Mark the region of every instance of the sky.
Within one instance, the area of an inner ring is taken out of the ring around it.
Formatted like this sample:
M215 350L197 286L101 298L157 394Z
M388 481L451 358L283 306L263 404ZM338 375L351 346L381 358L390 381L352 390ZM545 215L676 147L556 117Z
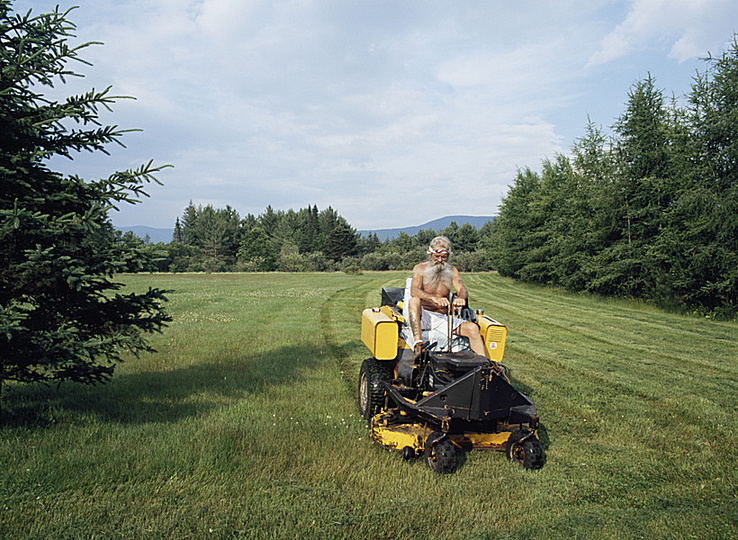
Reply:
M540 169L542 161L569 152L590 121L610 134L634 84L651 75L664 94L683 102L697 72L705 72L707 54L718 56L729 47L738 28L738 3L734 0L522 0L516 1L352 0L16 0L14 11L40 13L77 6L68 16L77 26L75 43L100 41L79 54L93 65L70 66L83 75L48 91L54 99L112 85L112 94L137 98L120 100L102 118L103 123L138 129L122 138L126 148L110 147L110 155L85 153L51 162L52 169L93 181L149 161L173 166L157 175L163 186L151 185L140 205L125 205L110 214L114 225L171 228L190 202L259 216L269 204L276 210L332 207L358 230L416 226L447 215L493 216L520 168Z

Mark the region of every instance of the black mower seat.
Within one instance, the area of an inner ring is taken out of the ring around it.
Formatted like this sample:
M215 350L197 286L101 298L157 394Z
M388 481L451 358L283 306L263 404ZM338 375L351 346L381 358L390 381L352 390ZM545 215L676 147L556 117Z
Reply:
M432 361L435 369L445 370L457 376L468 372L477 367L487 367L491 366L491 361L484 356L478 355L470 350L466 350L452 353L431 353Z
M390 305L397 307L402 311L400 305L403 301L405 293L405 288L401 287L383 287L381 291L381 306Z

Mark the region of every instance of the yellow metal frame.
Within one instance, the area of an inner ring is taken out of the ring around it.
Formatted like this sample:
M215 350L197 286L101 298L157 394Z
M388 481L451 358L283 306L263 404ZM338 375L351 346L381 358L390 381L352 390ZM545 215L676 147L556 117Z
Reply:
M388 424L388 413L379 413L371 419L371 439L388 448L400 451L407 447L412 447L416 454L423 453L426 440L435 430L429 426L419 423L398 423ZM466 450L473 449L486 449L500 451L506 451L508 441L512 435L512 431L504 430L496 433L468 432L447 435L455 445Z

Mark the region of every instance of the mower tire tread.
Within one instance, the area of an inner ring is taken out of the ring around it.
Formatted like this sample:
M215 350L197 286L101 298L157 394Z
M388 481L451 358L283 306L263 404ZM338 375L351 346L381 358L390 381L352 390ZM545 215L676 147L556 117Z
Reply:
M425 447L425 460L427 465L432 471L442 474L448 474L454 472L458 465L458 457L456 447L450 439L445 438L435 443L435 434L427 440Z
M369 420L382 409L384 405L386 392L382 382L390 379L389 370L382 365L374 358L368 358L363 361L360 370L358 396L359 412L364 419Z
M508 449L508 456L510 460L523 466L524 468L533 470L542 468L544 463L544 456L542 448L538 439L534 436L526 439L521 442L515 442L511 443Z

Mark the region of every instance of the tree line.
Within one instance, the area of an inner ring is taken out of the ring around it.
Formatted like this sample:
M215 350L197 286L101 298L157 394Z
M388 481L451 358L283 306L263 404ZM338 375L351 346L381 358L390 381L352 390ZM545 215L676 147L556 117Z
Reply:
M488 248L491 222L478 229L467 223L460 226L454 222L440 231L422 230L412 237L403 231L396 237L381 241L375 233L361 235L331 207L321 210L314 205L297 210L276 210L269 206L258 216L248 214L243 218L232 207L216 208L210 205L196 207L191 201L175 224L172 242L152 245L129 232L119 235L119 241L129 249L147 250L157 256L154 269L167 272L284 271L288 272L317 271L402 270L411 268L427 256L426 251L431 239L439 233L447 236L453 241L455 262L462 271L483 271L492 269Z
M717 58L708 58L705 72L696 74L685 106L678 106L675 99L667 99L650 76L632 86L623 112L613 126L613 134L607 134L590 122L569 156L559 155L543 161L540 174L527 168L519 171L500 207L491 238L492 260L501 274L525 281L557 285L576 291L587 291L612 296L639 298L706 314L733 317L738 307L738 42L734 35L732 47Z

